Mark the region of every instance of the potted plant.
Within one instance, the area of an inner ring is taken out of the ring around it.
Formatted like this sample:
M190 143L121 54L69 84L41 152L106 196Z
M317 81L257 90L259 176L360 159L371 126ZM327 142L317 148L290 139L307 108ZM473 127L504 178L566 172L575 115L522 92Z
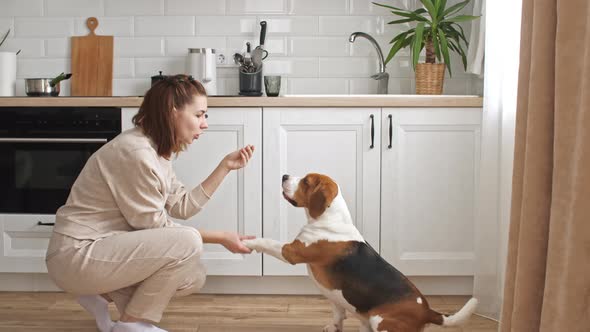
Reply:
M424 7L412 11L374 2L375 5L390 9L393 14L401 18L387 23L390 24L398 24L411 23L415 26L395 36L391 41L391 49L384 63L388 63L400 49L410 47L412 62L416 77L416 94L442 94L445 65L452 77L449 49L460 55L465 69L467 65L465 49L468 45L463 29L458 23L473 20L480 16L462 15L457 14L471 1L467 0L447 7L447 0L419 0ZM425 63L418 63L420 54L423 48L427 49Z
M6 51L0 51L0 96L15 96L16 92L16 56L20 51L16 52ZM0 41L0 48L7 38L10 32L10 28Z

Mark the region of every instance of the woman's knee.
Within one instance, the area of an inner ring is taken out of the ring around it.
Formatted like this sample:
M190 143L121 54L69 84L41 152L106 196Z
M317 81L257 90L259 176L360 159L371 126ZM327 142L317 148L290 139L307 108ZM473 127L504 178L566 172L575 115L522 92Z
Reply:
M177 233L175 236L175 241L179 244L186 250L185 257L200 256L203 250L203 241L201 236L199 232L195 229L191 227L179 227L175 230Z

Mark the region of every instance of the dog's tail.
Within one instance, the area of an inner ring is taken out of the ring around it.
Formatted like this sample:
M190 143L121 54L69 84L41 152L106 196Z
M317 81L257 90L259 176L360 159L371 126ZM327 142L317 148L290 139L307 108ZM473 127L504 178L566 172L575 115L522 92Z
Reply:
M429 314L429 322L435 324L445 326L459 326L464 324L470 317L474 313L478 303L477 299L471 298L459 311L452 315L448 316L442 314L430 309Z

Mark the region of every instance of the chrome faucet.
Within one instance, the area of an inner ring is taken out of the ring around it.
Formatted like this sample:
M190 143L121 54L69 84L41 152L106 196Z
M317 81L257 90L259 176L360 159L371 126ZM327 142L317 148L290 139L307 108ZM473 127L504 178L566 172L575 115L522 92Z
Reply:
M389 74L385 70L385 63L382 51L375 39L366 33L362 32L353 32L349 38L349 42L353 43L357 36L365 38L369 40L376 50L379 60L379 72L371 76L371 78L377 80L378 84L378 94L388 94L388 88Z

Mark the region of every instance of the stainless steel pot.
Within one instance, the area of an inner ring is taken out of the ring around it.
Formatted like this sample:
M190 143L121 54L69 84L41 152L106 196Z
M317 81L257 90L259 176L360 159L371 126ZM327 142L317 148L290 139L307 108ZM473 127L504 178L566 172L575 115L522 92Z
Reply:
M53 78L29 78L25 80L25 92L27 96L58 96L60 92L60 84L59 82L53 86L49 85Z

